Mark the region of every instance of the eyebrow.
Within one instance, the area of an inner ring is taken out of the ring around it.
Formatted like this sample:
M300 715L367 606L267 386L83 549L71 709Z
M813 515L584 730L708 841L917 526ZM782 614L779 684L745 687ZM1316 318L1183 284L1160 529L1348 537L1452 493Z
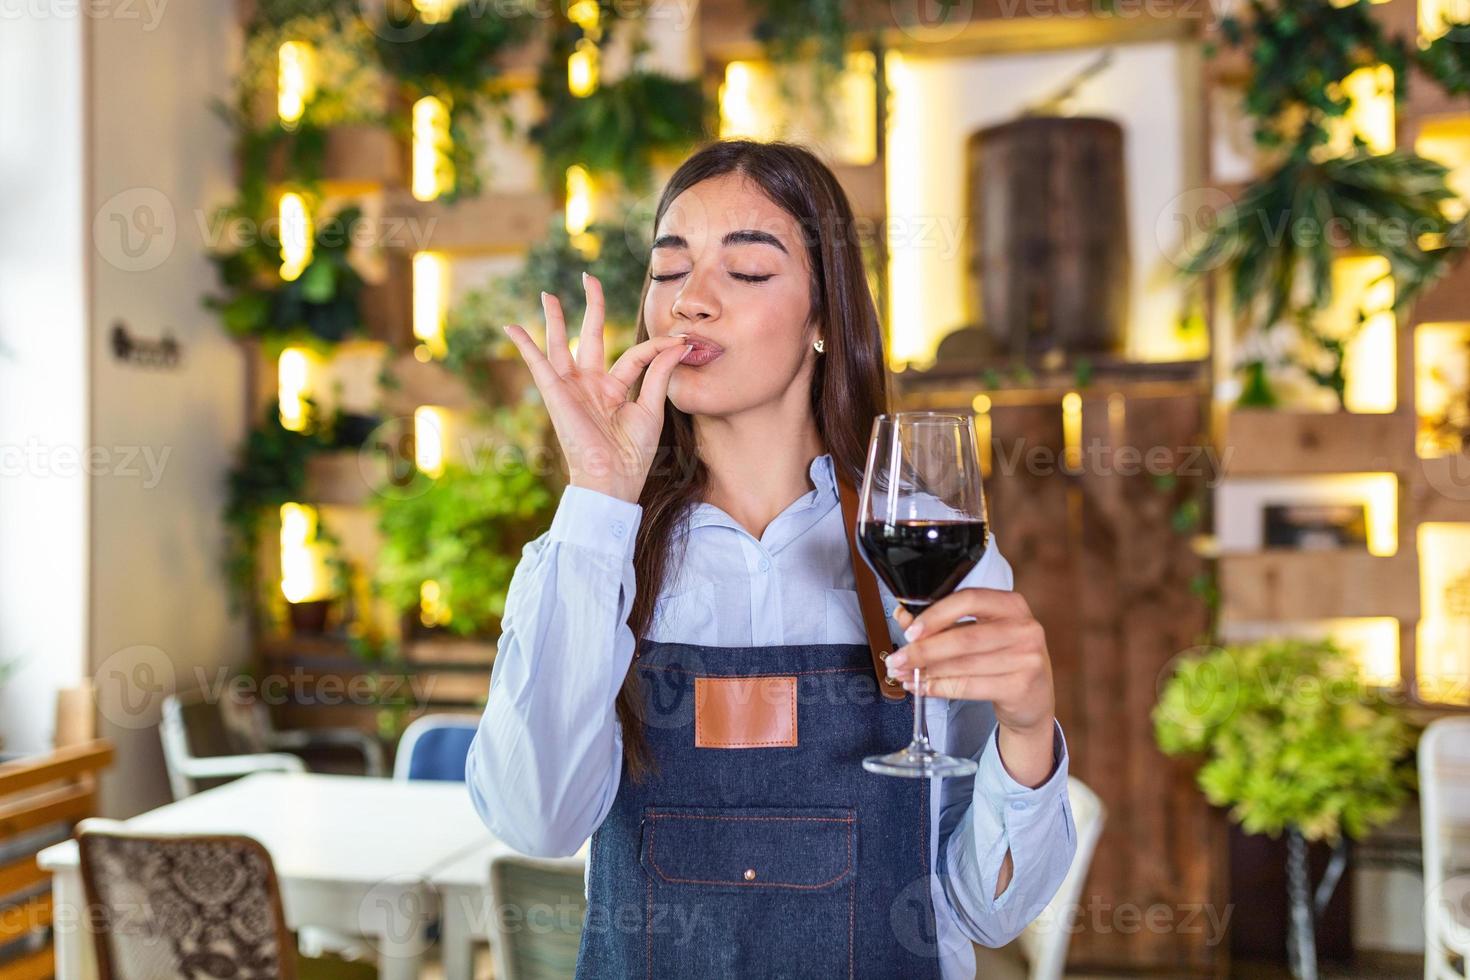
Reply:
M771 245L788 254L785 247L778 238L767 232L751 229L744 229L727 233L721 240L723 246L746 244L764 244ZM667 248L688 248L688 242L682 235L666 234L659 237L652 245L652 249Z

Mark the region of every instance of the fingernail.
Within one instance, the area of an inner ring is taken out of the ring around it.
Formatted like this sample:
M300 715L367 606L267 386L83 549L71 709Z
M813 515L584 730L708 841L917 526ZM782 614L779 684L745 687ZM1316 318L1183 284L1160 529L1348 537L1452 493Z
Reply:
M588 274L585 270L581 274L581 278L584 285L587 283L588 278Z
M917 620L907 628L904 633L905 639L910 642L916 641L923 632L923 623Z
M895 652L891 654L885 661L887 665L889 673L892 675L896 674L908 665L907 657L904 654Z
M543 304L544 304L547 298L547 293L543 289L540 293L540 298Z

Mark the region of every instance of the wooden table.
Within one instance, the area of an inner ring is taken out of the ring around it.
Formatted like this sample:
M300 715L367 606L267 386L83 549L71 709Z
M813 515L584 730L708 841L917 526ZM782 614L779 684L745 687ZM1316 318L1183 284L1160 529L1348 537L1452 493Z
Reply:
M416 979L422 956L429 946L427 929L440 911L432 876L461 857L498 844L476 815L463 783L412 781L302 773L257 773L146 813L124 822L130 830L170 833L240 833L256 838L270 851L281 886L288 927L312 926L366 936L379 953L382 980ZM75 841L67 841L40 852L38 863L55 877L57 980L92 980L97 976L93 947L81 913L85 909Z

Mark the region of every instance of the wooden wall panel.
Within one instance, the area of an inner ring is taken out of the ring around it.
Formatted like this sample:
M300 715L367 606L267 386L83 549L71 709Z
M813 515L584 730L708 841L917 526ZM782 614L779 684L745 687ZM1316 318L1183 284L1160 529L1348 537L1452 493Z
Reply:
M1162 676L1175 656L1199 643L1208 629L1208 611L1189 586L1205 566L1192 547L1193 530L1175 531L1174 512L1197 495L1208 474L1192 448L1206 445L1207 407L1196 395L1107 398L1083 394L1081 467L1073 471L1047 461L1065 458L1060 398L1043 404L994 407L991 413L995 460L987 487L996 542L1015 570L1016 585L1046 629L1057 685L1058 714L1067 736L1073 774L1095 790L1108 808L1108 820L1081 900L1068 970L1224 976L1229 942L1208 924L1227 915L1227 837L1224 816L1207 805L1195 784L1192 765L1164 757L1154 745L1150 716ZM1128 474L1109 452L1123 445L1156 452L1157 465Z

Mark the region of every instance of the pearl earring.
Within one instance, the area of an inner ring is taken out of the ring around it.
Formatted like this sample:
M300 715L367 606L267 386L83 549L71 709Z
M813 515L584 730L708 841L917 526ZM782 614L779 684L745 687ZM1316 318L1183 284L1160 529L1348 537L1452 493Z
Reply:
M825 343L824 339L816 339L812 345L814 350L819 354L825 353Z

